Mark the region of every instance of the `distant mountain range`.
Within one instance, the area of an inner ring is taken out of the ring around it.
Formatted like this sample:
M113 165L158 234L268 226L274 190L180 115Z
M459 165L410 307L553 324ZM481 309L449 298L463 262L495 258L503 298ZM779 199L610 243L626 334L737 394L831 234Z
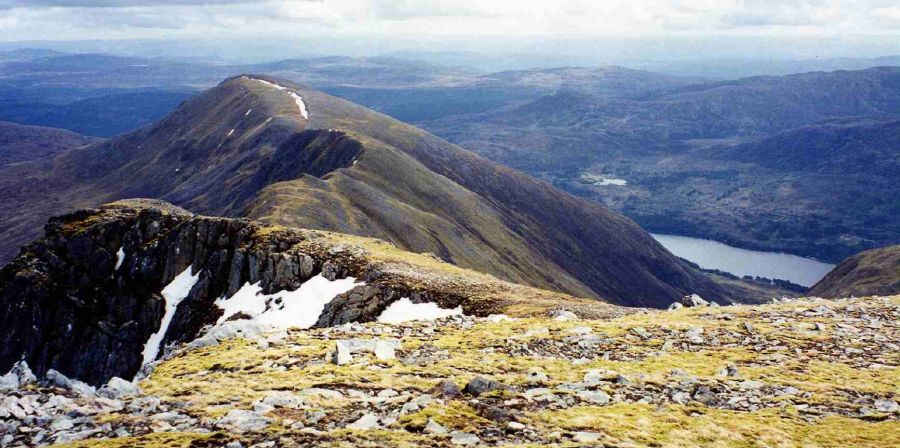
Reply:
M890 137L899 109L897 67L756 77L725 81L667 75L618 67L526 69L484 74L471 69L391 57L369 58L325 57L296 59L246 66L94 55L75 55L33 50L0 54L0 120L72 129L84 134L108 137L155 122L197 92L239 72L267 73L300 82L419 126L486 157L524 171L620 211L652 231L709 238L746 248L789 252L835 262L859 251L900 241L895 227L897 182L889 175L896 166L896 140ZM891 57L874 60L816 61L818 67L839 67L892 62ZM859 172L875 165L875 172L867 177Z
M745 247L790 252L836 261L859 251L900 241L897 172L897 119L900 112L900 67L881 67L861 71L799 74L783 77L759 77L723 82L696 84L613 98L578 89L565 89L527 103L483 113L448 117L419 123L427 129L487 157L544 178L568 190L592 198L627 214L649 230L705 237ZM594 180L604 176L625 181L628 185L596 185Z
M249 217L265 223L334 231L381 238L413 252L428 252L445 261L491 273L503 279L622 304L665 306L689 292L724 301L737 297L762 298L766 293L748 295L737 286L720 284L668 252L633 222L595 203L569 195L549 185L482 158L412 126L324 93L264 75L235 77L195 97L154 125L99 143L67 151L56 158L11 166L0 172L0 218L6 259L18 245L35 237L42 221L61 212L129 197L160 198L194 211L211 215Z

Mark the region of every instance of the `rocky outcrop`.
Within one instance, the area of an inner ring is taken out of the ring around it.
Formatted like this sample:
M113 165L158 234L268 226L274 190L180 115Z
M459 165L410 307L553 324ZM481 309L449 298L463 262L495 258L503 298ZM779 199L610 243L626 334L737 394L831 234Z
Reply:
M374 321L392 302L406 297L413 303L433 302L445 309L460 307L468 314L483 315L502 311L523 301L529 306L520 308L532 312L567 304L584 314L620 313L618 307L503 282L485 275L453 267L427 256L400 252L384 242L349 237L351 241L368 244L371 250L385 250L393 261L386 263L363 247L338 242L348 236L308 230L266 226L249 220L198 216L159 200L127 200L54 218L47 224L43 238L23 248L19 256L0 271L0 321L5 322L0 337L0 371L7 371L22 358L41 376L51 369L95 385L106 383L111 377L133 378L145 362L144 350L152 334L162 331L159 355L166 353L166 347L195 340L204 328L216 323L223 313L215 301L232 296L246 284L258 285L263 294L296 290L308 280L319 275L331 281L351 277L364 284L334 298L319 316L316 326L324 327L347 323ZM197 279L176 305L169 324L163 290L187 269Z
M0 370L6 370L22 357L41 375L52 368L94 384L104 383L114 376L132 378L141 366L143 348L151 334L159 330L165 303L159 292L185 269L190 269L200 277L187 297L182 301L163 339L163 345L191 340L205 326L215 322L222 312L213 302L218 298L231 295L246 282L261 283L264 293L297 288L306 280L320 273L332 279L347 277L349 270L330 261L288 250L301 236L287 233L274 240L260 237L260 226L249 221L194 216L184 210L156 202L139 202L116 205L100 210L86 210L50 220L44 238L24 248L20 256L0 272L0 319L7 324L0 336Z

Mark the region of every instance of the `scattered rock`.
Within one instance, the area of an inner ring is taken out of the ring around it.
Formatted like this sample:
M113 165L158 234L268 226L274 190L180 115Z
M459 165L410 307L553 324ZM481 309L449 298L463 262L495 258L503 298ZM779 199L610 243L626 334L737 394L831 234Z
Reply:
M375 355L378 360L390 360L395 359L395 351L394 347L386 341L382 340L378 340L375 344L373 351Z
M227 415L216 422L216 426L232 431L240 433L252 431L258 431L267 427L272 420L254 411L242 410L230 410Z
M447 434L448 430L443 426L429 418L423 432L427 434L433 434L438 435Z
M874 407L877 411L890 414L896 413L900 413L900 405L895 401L887 399L879 399L874 401Z
M730 377L735 378L740 377L739 371L736 365L730 364L724 368L720 371L718 373L719 376Z
M526 383L533 385L537 385L546 383L549 379L548 375L541 369L537 367L532 367L534 368L530 368L526 374Z
M140 392L140 388L133 383L117 377L113 377L108 383L99 389L98 394L100 396L112 399L119 399L125 397L137 396Z
M683 306L681 303L675 302L671 304L670 304L667 309L670 311L674 311L683 308Z
M463 390L463 392L471 395L478 396L482 394L496 390L503 390L508 389L508 386L499 382L479 376L474 378L467 384Z
M598 405L605 405L609 403L611 399L610 395L605 392L601 390L587 390L578 392L578 397L583 401Z
M690 395L685 392L680 392L680 391L672 394L671 398L673 402L678 404L685 405L690 402Z
M341 343L339 340L336 344L336 350L334 354L334 363L338 365L344 365L349 364L354 361L350 350L346 345Z
M577 320L580 318L576 314L570 311L564 310L555 310L549 313L550 317L558 321L562 321Z
M635 327L630 329L631 333L632 333L643 339L650 339L652 336L645 328L641 327Z
M709 306L710 302L705 300L697 294L692 294L682 297L682 304L687 307Z
M601 434L592 432L576 432L573 436L573 440L578 443L594 443L599 441L601 437Z
M718 397L716 395L709 387L705 386L700 386L695 390L692 398L696 401L702 403L706 405L714 405L718 401Z
M520 431L525 429L526 427L527 426L519 422L511 421L507 423L507 429L513 431Z
M465 432L458 431L454 431L450 433L451 435L450 443L457 445L478 445L481 441L479 437L473 434Z
M366 430L377 429L381 427L380 422L379 424L380 417L372 413L368 413L363 416L359 419L347 426L350 429L362 430Z
M19 378L13 373L11 372L5 375L0 376L0 392L16 391L19 387Z
M433 396L443 399L453 399L460 396L462 393L457 385L452 381L448 379L445 379L432 388L430 392Z

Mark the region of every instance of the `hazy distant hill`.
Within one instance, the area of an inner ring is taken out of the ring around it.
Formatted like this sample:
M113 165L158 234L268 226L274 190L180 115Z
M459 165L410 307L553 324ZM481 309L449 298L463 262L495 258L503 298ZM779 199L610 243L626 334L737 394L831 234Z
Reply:
M79 135L65 130L23 125L0 121L0 166L7 164L25 162L54 156L64 151L96 141L96 139Z

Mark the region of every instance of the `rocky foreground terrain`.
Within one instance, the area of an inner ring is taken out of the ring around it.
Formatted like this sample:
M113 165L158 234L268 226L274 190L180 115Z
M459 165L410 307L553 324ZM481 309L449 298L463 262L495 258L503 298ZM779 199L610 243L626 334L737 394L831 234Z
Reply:
M564 309L529 318L455 316L438 321L350 324L327 328L269 332L250 321L231 321L213 328L154 363L148 376L135 384L115 378L99 390L51 371L39 381L21 364L0 380L0 446L135 447L452 446L610 446L883 447L900 445L900 296L827 300L811 298L779 301L766 305L672 307L670 311L640 310L614 318L584 319Z

